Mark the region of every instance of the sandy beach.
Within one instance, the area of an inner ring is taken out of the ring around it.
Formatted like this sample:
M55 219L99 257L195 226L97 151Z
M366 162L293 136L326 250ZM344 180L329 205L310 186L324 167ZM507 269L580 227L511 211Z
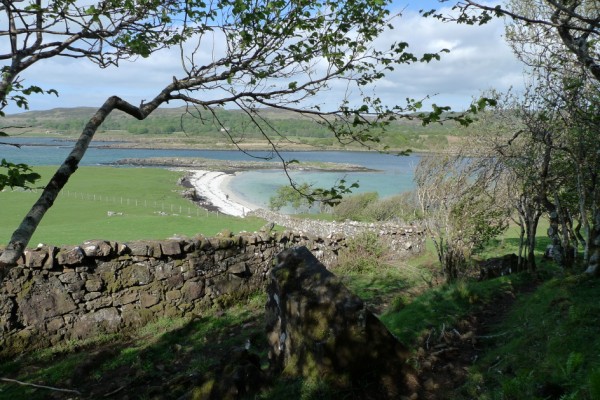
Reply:
M229 183L235 175L217 171L195 170L190 170L190 181L196 190L198 195L203 197L214 206L222 213L234 216L245 217L248 212L262 207L250 203L236 196L229 188Z

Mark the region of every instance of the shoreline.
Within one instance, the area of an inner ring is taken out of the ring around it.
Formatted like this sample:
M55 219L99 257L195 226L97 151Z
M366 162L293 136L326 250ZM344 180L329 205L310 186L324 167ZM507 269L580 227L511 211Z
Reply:
M250 212L262 208L262 207L242 199L233 192L229 185L235 174L218 171L199 170L193 169L187 171L190 183L196 191L197 195L200 196L214 207L221 213L244 218Z

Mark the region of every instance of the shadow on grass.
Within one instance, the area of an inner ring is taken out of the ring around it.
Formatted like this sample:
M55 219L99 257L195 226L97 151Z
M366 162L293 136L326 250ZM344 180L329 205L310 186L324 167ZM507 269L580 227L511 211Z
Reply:
M177 399L195 387L201 386L212 370L228 357L232 350L244 348L249 344L252 351L259 354L266 359L266 339L264 333L263 308L246 304L224 311L214 311L213 315L200 317L190 321L179 319L163 319L142 328L133 336L87 346L74 346L61 352L42 352L30 354L13 361L0 361L0 376L37 384L78 390L83 395L70 398L118 398L141 399L146 398ZM0 398L26 400L65 398L65 393L11 383L0 383Z

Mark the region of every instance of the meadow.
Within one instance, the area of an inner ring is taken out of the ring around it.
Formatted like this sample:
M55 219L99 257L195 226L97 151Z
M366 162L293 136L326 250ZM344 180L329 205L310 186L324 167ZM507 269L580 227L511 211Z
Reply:
M261 219L248 217L243 219L206 211L181 196L183 187L177 185L178 179L185 173L156 168L81 167L72 177L42 221L29 244L33 247L40 243L55 245L78 245L86 240L97 239L127 241L149 239L163 239L175 236L214 235L224 230L235 232L258 230L265 222ZM40 190L25 191L20 190L0 192L0 244L6 244L22 219L40 195ZM57 167L37 167L33 169L42 175L39 185L45 184Z

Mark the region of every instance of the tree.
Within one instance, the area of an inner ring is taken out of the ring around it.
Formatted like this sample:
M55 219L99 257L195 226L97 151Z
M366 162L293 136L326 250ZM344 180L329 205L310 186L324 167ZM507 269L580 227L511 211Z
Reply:
M489 5L470 0L455 2L453 7L454 15L449 15L433 10L423 12L427 16L434 16L443 20L471 24L483 24L495 17L506 17L509 21L507 29L507 37L516 55L531 69L537 97L530 97L528 101L536 105L528 114L528 120L544 130L530 129L528 134L543 147L548 167L552 162L564 169L562 185L543 187L540 199L550 216L549 235L559 250L559 262L569 261L569 243L582 243L585 249L584 260L588 273L600 275L600 200L597 179L597 140L590 140L598 131L597 111L598 87L600 80L600 3L596 0L513 0L504 5ZM584 229L584 236L578 231L581 224ZM579 221L573 226L574 219Z
M340 142L377 143L377 138L370 133L372 127L384 127L394 118L407 118L422 105L419 101L410 101L405 105L384 106L378 98L367 95L366 89L397 65L440 58L438 54L426 54L419 58L407 51L407 42L397 42L382 51L374 47L373 41L391 27L390 0L370 0L261 0L253 2L241 0L217 0L209 3L199 0L173 1L145 0L135 1L104 1L86 5L70 0L43 1L3 1L1 10L8 16L9 25L0 35L10 40L11 52L1 56L11 63L3 69L0 103L14 101L25 107L27 94L42 91L33 85L25 89L17 74L31 64L50 57L86 57L102 67L110 66L127 57L145 56L165 46L180 46L182 73L174 76L150 101L135 106L117 96L109 97L87 123L72 151L48 183L40 197L13 235L0 260L0 270L4 271L18 259L42 218L77 167L97 129L114 109L120 110L141 121L167 102L180 101L188 104L188 112L202 121L210 117L236 145L236 137L220 120L216 110L229 104L245 112L272 146L274 153L287 165L279 153L278 132L272 131L256 110L260 107L272 107L299 113L314 119L330 129ZM348 89L347 99L341 99L339 107L325 110L318 104L310 104L311 98L335 82L342 82ZM306 194L336 201L346 188L339 187ZM442 120L447 107L434 106L433 113L419 115L425 122ZM470 118L459 115L449 117L467 124Z
M53 57L85 58L101 67L117 66L121 60L139 56L145 57L154 51L179 42L183 35L192 34L190 29L177 29L172 17L181 11L181 2L151 0L135 1L117 1L79 2L72 0L41 1L37 0L1 0L0 5L0 19L5 26L0 30L0 37L3 43L0 59L2 63L0 83L0 117L5 116L3 111L11 102L24 109L28 109L28 96L34 93L59 95L54 89L25 84L20 74L32 66ZM40 178L31 174L27 166L16 168L8 162L7 172L0 172L0 180L7 181L9 186L19 186L24 187ZM0 130L0 137L9 135ZM0 145L10 145L1 141Z
M278 211L282 208L289 205L296 210L304 209L305 211L309 210L312 204L307 197L302 195L303 192L307 192L310 188L310 184L303 183L298 186L299 191L288 185L281 186L277 189L276 194L269 199L269 208L275 211Z
M521 97L511 93L503 94L494 93L490 95L498 100L497 105L480 117L478 121L470 127L469 146L471 153L475 155L471 160L477 169L483 172L500 187L505 191L506 199L514 210L513 219L520 228L519 255L519 265L532 272L536 267L534 253L536 245L536 234L539 221L547 205L555 209L548 193L556 193L565 181L565 175L552 144L555 137L555 127L552 121L548 121L539 111L541 106L538 100L544 99L530 87Z
M415 181L424 225L433 242L443 273L448 281L454 281L466 272L472 254L490 240L506 230L509 212L504 202L497 201L493 180L487 175L487 171L482 171L472 157L465 158L461 155L447 155L423 156L415 172Z
M514 24L512 28L521 31L525 30L530 38L534 38L538 41L545 42L547 37L553 37L562 43L562 47L547 47L547 51L556 57L565 50L576 58L579 64L585 68L596 80L600 81L600 50L598 46L600 35L600 1L593 0L509 0L506 5L490 5L471 0L463 0L455 3L451 9L457 13L453 15L447 15L434 10L425 11L424 16L433 16L443 20L469 24L485 24L495 17L506 17L512 20ZM540 52L523 52L522 56L528 53L535 58ZM438 0L443 3L448 0Z
M522 113L532 140L542 145L550 169L554 168L556 175L554 181L546 180L547 184L539 196L550 217L549 235L553 242L555 259L562 265L570 266L577 256L577 249L580 244L584 250L583 262L589 273L598 273L598 246L600 239L596 236L599 228L592 220L600 208L597 177L599 167L597 154L600 150L597 139L598 126L597 105L600 86L600 49L597 42L600 37L600 4L596 1L575 1L564 3L553 1L511 1L508 14L514 21L507 26L507 38L515 53L530 69L533 90L523 103L529 103L528 110Z

